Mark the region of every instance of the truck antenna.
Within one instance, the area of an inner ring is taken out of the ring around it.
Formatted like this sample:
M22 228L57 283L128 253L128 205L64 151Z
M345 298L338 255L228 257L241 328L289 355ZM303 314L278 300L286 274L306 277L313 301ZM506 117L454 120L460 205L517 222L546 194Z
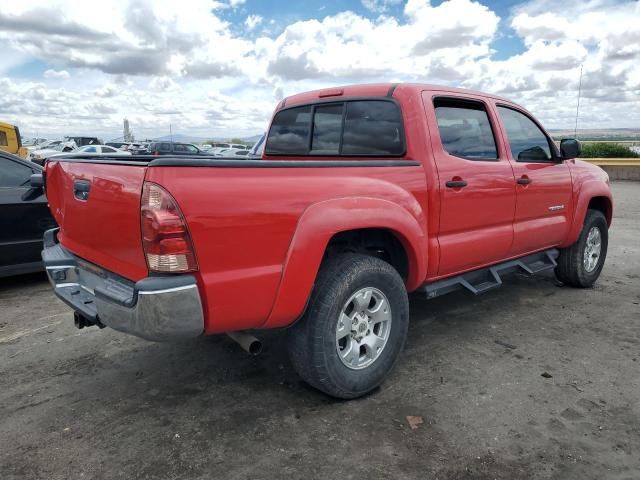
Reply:
M574 131L574 138L577 138L577 131L578 119L580 102L581 92L581 85L583 69L583 63L582 65L581 63L580 68L579 87L578 94L576 110L575 124Z

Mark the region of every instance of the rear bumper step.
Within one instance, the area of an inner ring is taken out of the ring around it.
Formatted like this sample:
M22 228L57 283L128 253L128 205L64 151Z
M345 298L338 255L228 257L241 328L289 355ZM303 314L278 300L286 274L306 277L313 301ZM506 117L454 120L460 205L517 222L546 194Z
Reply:
M195 277L191 275L178 275L149 277L136 282L132 282L102 268L83 260L69 252L56 241L57 228L46 232L44 238L43 262L56 295L80 315L93 323L106 325L114 329L150 340L167 341L196 337L203 333L204 319L201 301Z
M560 252L555 248L545 251L470 272L457 276L434 282L425 286L421 289L429 299L434 298L459 289L464 288L477 295L501 286L502 282L501 276L518 271L531 275L557 267L556 260Z

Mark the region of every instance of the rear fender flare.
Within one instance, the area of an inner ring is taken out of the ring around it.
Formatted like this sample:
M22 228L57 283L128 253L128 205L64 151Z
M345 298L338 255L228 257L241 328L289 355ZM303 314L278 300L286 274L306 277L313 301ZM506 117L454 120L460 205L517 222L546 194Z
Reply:
M417 218L423 218L422 210L416 202L413 209L418 211L412 214L407 208L383 199L364 197L350 197L329 200L317 203L306 209L299 221L286 257L279 289L272 311L263 328L284 327L294 322L304 311L327 246L330 240L335 234L346 231L369 228L380 228L389 230L396 236L403 246L408 258L409 269L406 283L407 289L411 291L420 286L426 275L426 227ZM420 213L416 219L415 213Z

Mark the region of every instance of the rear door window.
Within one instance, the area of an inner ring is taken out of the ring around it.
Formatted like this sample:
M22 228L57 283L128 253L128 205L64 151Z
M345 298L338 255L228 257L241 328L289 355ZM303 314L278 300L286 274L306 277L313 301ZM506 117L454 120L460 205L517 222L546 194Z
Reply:
M513 159L519 162L547 162L552 160L549 140L540 128L527 116L522 113L508 107L498 106L499 113L506 131Z
M351 101L312 105L291 108L277 112L267 137L266 150L267 155L302 155L353 156L400 156L404 154L404 131L400 109L395 102L386 100L355 100Z
M494 134L484 105L480 102L469 101L461 99L437 98L434 103L439 133L443 149L451 155L470 160L497 160L498 156Z

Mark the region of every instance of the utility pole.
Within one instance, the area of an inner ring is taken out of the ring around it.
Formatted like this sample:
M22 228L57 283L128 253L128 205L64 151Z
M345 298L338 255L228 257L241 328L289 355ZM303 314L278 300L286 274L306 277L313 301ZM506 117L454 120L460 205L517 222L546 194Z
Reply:
M170 141L173 142L172 131L172 126L170 123Z
M583 69L583 64L581 64L580 69L579 86L577 102L576 113L574 132L574 138L577 138L577 131L578 119L580 102L581 92L581 85Z

